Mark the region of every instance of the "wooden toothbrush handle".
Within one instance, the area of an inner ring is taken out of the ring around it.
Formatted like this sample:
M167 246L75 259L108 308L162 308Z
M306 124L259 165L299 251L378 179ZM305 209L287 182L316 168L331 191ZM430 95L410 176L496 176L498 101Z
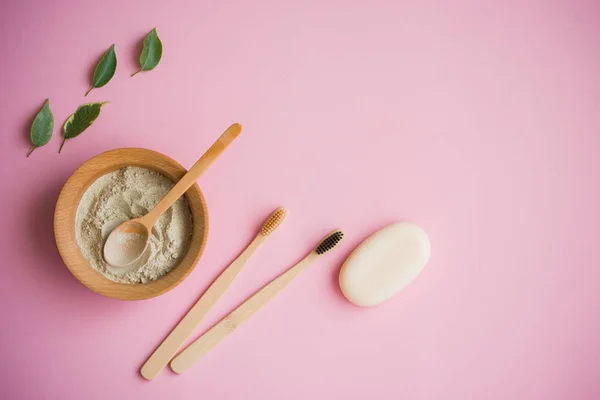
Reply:
M140 372L143 377L149 380L153 379L170 361L206 314L214 305L221 296L228 288L251 256L265 239L265 236L259 234L250 244L219 276L211 285L183 318L164 340L148 359L142 367Z
M318 256L313 252L299 263L282 274L261 289L205 333L196 340L171 361L170 366L173 371L180 374L185 371L217 344L232 332L283 289L300 273L302 269L311 263Z
M228 128L213 144L179 181L173 187L148 214L143 217L143 220L147 222L147 226L152 227L158 218L180 197L196 182L198 178L217 158L233 141L241 132L241 125L235 123Z

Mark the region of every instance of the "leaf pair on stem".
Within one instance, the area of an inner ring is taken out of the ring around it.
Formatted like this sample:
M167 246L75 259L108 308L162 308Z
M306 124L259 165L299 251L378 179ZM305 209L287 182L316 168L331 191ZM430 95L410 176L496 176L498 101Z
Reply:
M89 103L81 105L66 121L63 126L62 131L63 140L59 149L60 154L66 140L71 139L76 137L88 128L96 119L99 116L101 107L108 102L102 102L98 103ZM28 158L36 148L47 144L51 138L54 125L54 118L49 105L49 99L47 99L44 105L35 117L30 130L30 138L33 146L27 155Z
M139 59L140 65L140 69L132 74L132 77L138 73L144 71L148 71L154 69L158 64L162 56L162 43L157 34L156 27L143 39L143 48ZM115 50L115 44L113 44L102 57L96 67L93 77L93 83L91 88L86 92L86 96L95 88L100 88L107 84L113 77L117 66L117 60Z

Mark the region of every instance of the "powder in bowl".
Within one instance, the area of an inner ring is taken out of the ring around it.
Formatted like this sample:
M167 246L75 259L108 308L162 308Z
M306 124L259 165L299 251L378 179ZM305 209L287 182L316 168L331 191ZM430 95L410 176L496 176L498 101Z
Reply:
M146 283L158 279L175 267L186 253L190 243L193 229L192 215L185 195L178 199L159 219L153 227L147 252L138 268L122 272L107 265L103 258L103 247L108 234L122 222L143 216L157 204L173 186L173 182L166 176L148 169L136 167L127 167L102 176L95 181L83 195L76 214L76 239L83 255L91 266L110 280L121 283Z

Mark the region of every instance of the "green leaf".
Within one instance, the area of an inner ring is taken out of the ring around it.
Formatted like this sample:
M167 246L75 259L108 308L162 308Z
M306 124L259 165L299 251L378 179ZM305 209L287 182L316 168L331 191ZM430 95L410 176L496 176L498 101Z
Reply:
M76 137L86 130L96 119L99 116L101 107L108 102L102 102L98 103L90 103L81 105L65 122L62 130L63 140L58 152L60 153L64 145L65 141Z
M38 147L42 146L48 143L51 137L54 125L54 118L49 106L49 99L47 99L44 105L35 118L30 129L30 138L33 146L27 155L27 157Z
M148 71L154 69L158 64L162 56L162 44L157 34L156 28L154 28L145 38L143 42L143 49L140 56L140 69L131 75L132 77L138 73L142 71Z
M117 60L115 50L114 51L115 44L113 44L107 51L100 60L95 70L93 78L93 84L91 88L86 92L85 97L89 94L93 88L99 88L107 84L113 76L115 72L117 64Z

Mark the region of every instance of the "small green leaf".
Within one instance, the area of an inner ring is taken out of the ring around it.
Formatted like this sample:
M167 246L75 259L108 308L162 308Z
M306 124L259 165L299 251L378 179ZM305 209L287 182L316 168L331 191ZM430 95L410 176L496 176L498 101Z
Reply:
M95 70L93 78L93 84L91 88L86 92L85 97L89 94L93 88L99 88L107 84L113 76L116 70L117 62L116 54L114 49L115 45L113 44L107 51L100 60Z
M48 143L51 137L54 125L54 118L49 106L49 99L47 99L44 105L35 118L30 129L30 138L33 146L27 155L27 157L38 147L42 146Z
M98 103L90 103L81 105L65 122L62 130L63 140L59 149L60 154L66 140L74 138L86 130L96 119L100 113L101 106L109 102L102 102Z
M140 69L131 75L132 77L138 73L142 71L148 71L154 69L158 64L162 56L162 44L157 34L156 27L144 38L143 45L143 49L140 56Z

